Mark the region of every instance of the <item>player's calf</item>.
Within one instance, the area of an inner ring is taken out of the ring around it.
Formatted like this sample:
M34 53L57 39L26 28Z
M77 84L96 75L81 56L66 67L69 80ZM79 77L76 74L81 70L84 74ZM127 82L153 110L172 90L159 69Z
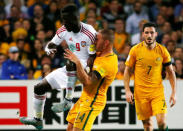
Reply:
M65 98L69 100L70 102L72 100L73 96L74 89L77 78L76 73L76 67L75 63L71 62L72 61L67 60L66 67L68 79L66 90L66 94Z
M44 106L46 98L46 92L50 91L51 89L51 87L45 79L44 78L41 82L34 86L34 107L35 113L34 118L24 117L20 117L20 119L19 119L21 123L28 125L33 125L36 129L41 130L43 127L43 114Z

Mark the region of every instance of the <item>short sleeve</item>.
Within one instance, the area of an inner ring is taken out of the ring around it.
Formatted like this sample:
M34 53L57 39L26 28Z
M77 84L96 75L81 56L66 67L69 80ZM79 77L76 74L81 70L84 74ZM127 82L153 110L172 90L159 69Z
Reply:
M64 39L64 35L66 31L66 29L63 25L62 27L58 29L55 35L51 41L53 43L57 45L60 45L61 43Z
M136 52L134 51L136 51L134 47L132 47L126 60L125 65L131 67L133 67L135 65L136 57Z
M100 75L103 79L105 77L107 72L104 66L101 65L103 64L95 63L94 62L93 71L96 72L97 71Z
M171 57L168 51L164 46L163 49L164 50L163 53L163 64L170 63L171 61Z
M88 53L91 54L95 54L96 52L95 48L95 44L97 33L95 29L90 25L86 26L87 29L83 28L85 29L83 29L85 33L88 38L88 45L87 43L88 49Z

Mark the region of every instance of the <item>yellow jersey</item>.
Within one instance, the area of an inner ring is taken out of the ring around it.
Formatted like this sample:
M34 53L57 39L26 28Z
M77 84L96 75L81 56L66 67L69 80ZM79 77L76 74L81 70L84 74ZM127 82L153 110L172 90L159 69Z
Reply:
M114 80L118 70L118 60L117 55L113 53L114 54L110 54L100 57L96 57L95 61L94 62L93 68L92 70L98 72L102 78L98 84L92 86L84 87L80 98L82 104L83 101L85 103L82 105L89 106L92 108L100 108L98 109L104 108L104 107L106 103L106 98L108 88L111 84L113 80Z
M128 41L128 34L122 33L121 34L115 33L114 36L114 44L113 45L117 52L119 54L123 53L123 50L126 42L127 44Z
M149 88L148 89L148 92L150 92L154 89L153 88L163 87L162 82L162 74L161 76L162 68L163 64L171 62L171 58L166 48L158 43L157 42L155 46L152 50L148 49L143 40L143 42L140 43L136 45L131 49L128 57L125 64L130 67L134 67L134 73L135 87L146 87L145 89Z

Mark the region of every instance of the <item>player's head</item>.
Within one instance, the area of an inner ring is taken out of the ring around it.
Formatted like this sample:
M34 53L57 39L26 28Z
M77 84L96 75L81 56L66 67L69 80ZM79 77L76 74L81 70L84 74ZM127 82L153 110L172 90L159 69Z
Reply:
M144 24L143 29L143 30L142 34L146 44L149 46L153 44L156 40L156 38L158 34L156 28L157 28L156 24L148 22L149 23Z
M102 29L102 31L101 29L97 35L96 44L96 51L100 52L103 51L108 48L111 48L113 44L114 38L114 34L112 30L106 29Z
M79 32L80 28L79 13L77 8L76 5L73 4L69 4L67 5L62 9L61 10L61 18L64 25L68 31L73 31L75 33Z

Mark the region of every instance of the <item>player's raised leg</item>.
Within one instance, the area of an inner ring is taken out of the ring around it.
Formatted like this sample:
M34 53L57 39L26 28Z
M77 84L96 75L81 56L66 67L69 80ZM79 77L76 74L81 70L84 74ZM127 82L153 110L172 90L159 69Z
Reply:
M76 67L74 63L68 60L67 61L66 66L68 81L66 89L66 95L64 101L61 102L61 103L53 105L52 108L53 111L57 113L69 110L70 109L72 105L72 101L74 89L77 78L76 73Z
M46 80L47 79L43 79L41 82L34 86L34 109L35 113L33 118L24 117L20 117L20 122L27 125L33 125L36 129L41 130L43 127L43 116L44 108L46 97L46 92L50 91L51 90L51 86L49 84Z

